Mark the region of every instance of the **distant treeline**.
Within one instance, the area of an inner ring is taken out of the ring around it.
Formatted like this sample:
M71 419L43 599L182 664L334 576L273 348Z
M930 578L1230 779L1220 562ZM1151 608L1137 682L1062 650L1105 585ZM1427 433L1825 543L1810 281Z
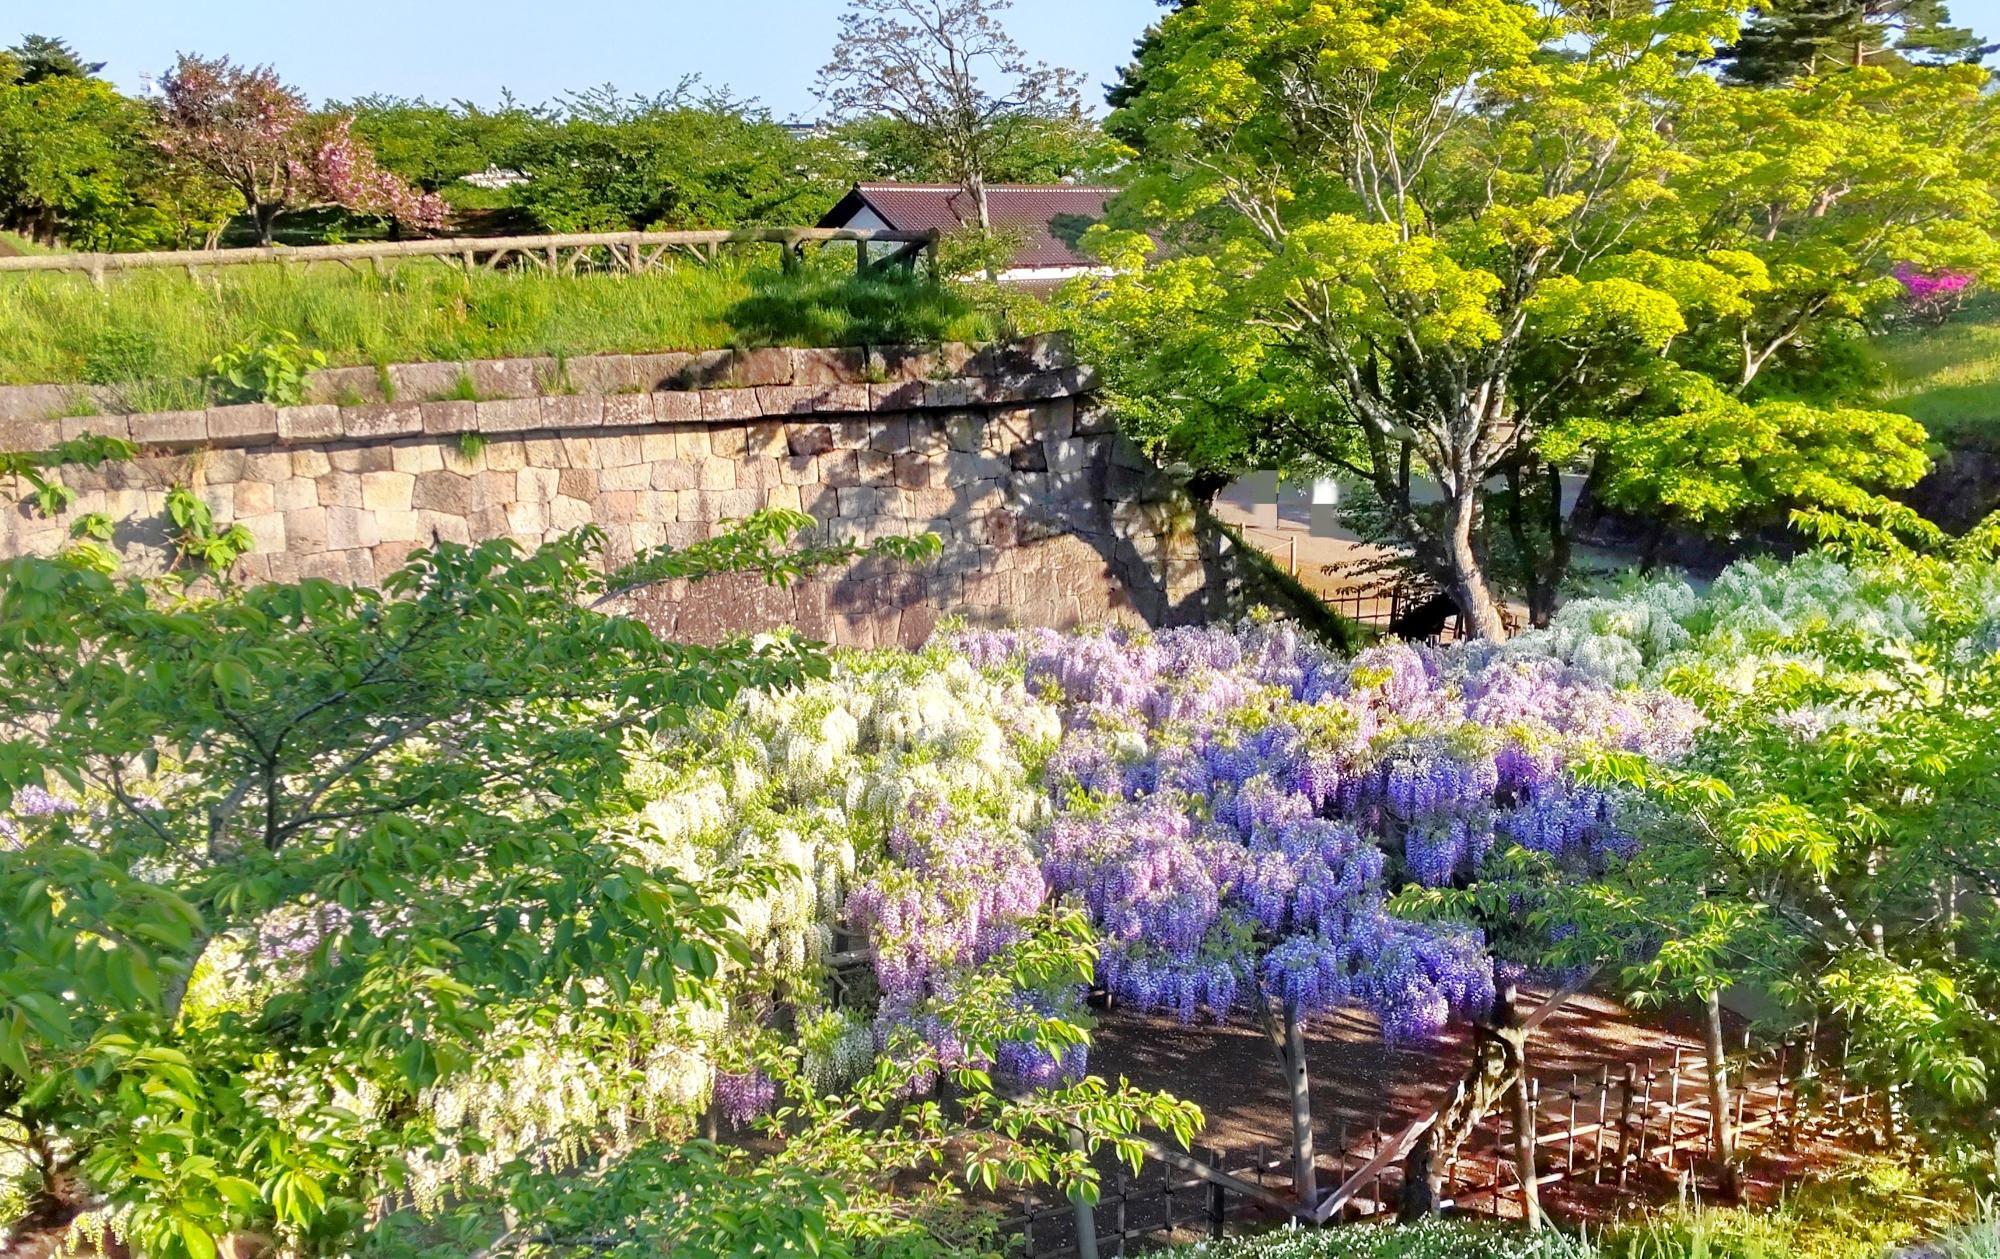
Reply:
M911 127L883 117L812 129L784 126L757 104L689 79L658 95L632 95L605 85L534 105L505 96L494 106L377 96L311 106L272 71L184 57L153 100L124 95L62 42L31 36L0 56L0 228L47 246L105 250L196 248L207 245L366 239L408 231L574 231L811 223L856 179L950 180L947 166ZM1088 120L1021 118L1001 121L991 181L1050 182L1102 174L1116 162L1117 147ZM278 140L242 122L274 108L290 119ZM466 183L491 168L520 178Z

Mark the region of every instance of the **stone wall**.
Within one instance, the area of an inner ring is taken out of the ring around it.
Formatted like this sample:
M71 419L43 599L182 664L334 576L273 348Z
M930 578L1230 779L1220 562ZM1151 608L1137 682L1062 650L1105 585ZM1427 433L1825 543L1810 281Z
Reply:
M779 623L846 645L918 644L946 614L983 622L1071 625L1117 618L1162 623L1203 620L1240 595L1222 542L1198 539L1186 501L1120 436L1092 396L1093 383L1058 341L1040 339L993 347L889 347L843 351L762 350L701 355L609 356L567 365L561 381L535 362L485 365L486 400L220 407L194 412L0 422L0 449L34 450L89 432L127 436L142 448L137 460L61 472L79 496L65 516L48 521L22 504L0 523L0 554L55 551L78 514L101 511L116 523L119 546L142 571L175 563L163 506L170 485L192 487L222 523L242 523L256 542L235 575L254 581L317 577L375 584L433 539L463 543L508 536L529 547L584 524L602 527L613 564L655 545L685 546L762 507L791 507L815 516L830 539L864 541L890 534L938 533L945 543L940 559L917 567L874 561L782 591L748 579L655 587L633 609L670 636L699 641ZM600 392L542 393L585 372Z

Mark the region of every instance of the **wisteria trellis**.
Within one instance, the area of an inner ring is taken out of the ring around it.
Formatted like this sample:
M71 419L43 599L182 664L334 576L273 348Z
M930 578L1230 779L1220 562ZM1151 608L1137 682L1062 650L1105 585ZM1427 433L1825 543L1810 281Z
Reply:
M1565 663L1486 648L1377 648L1343 662L1282 627L1062 635L1046 631L964 633L955 645L983 667L1020 669L1030 691L1058 705L1066 732L1045 773L1057 817L1038 839L1050 893L1082 901L1102 936L1099 980L1116 999L1191 1021L1249 1010L1262 1017L1293 1081L1297 1181L1302 1196L1313 1192L1301 1028L1308 1019L1348 1006L1372 1011L1390 1040L1435 1034L1456 1014L1483 1013L1495 997L1495 952L1477 928L1403 920L1387 908L1394 890L1408 882L1436 887L1475 879L1489 855L1513 846L1545 855L1557 869L1584 874L1631 849L1612 798L1573 781L1567 770L1580 749L1603 746L1670 758L1684 750L1696 720L1690 707L1656 693L1616 692Z

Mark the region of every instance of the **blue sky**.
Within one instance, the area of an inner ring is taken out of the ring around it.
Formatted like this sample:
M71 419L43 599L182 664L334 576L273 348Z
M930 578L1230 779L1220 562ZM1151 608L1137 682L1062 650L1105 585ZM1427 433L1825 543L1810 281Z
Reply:
M554 98L566 89L611 82L628 91L659 91L690 72L760 99L780 117L814 115L810 81L832 45L839 0L377 0L343 0L330 4L298 0L71 0L58 7L0 3L0 37L25 18L37 32L62 35L93 59L108 61L107 74L128 89L136 89L140 73L164 69L180 49L272 64L316 100L378 92L492 102L506 86L530 102ZM1153 0L1018 0L1008 24L1032 56L1087 73L1093 105L1157 9ZM2000 0L1955 0L1954 20L2000 40Z
M628 91L662 91L690 72L760 99L780 117L814 114L810 83L831 48L840 4L834 0L340 0L333 4L296 0L75 0L36 8L0 1L0 46L12 41L6 20L66 38L89 58L108 62L105 74L130 91L142 72L163 70L180 50L271 64L316 101L379 92L492 102L504 87L531 101L554 98L566 89L611 82ZM1035 58L1086 72L1093 104L1157 9L1152 0L1017 0L1008 27Z

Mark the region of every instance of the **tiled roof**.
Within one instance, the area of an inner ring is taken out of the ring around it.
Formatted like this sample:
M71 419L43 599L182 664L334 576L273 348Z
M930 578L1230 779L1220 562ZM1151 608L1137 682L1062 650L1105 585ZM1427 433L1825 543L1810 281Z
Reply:
M1071 245L1086 227L1103 217L1105 205L1117 190L1106 187L1074 185L987 185L987 199L992 224L999 229L1025 229L1026 237L1012 264L1019 267L1075 267L1096 265L1093 260L1077 252ZM866 206L895 231L955 231L978 221L973 199L957 186L895 183L861 183L821 221L821 226L844 226Z

